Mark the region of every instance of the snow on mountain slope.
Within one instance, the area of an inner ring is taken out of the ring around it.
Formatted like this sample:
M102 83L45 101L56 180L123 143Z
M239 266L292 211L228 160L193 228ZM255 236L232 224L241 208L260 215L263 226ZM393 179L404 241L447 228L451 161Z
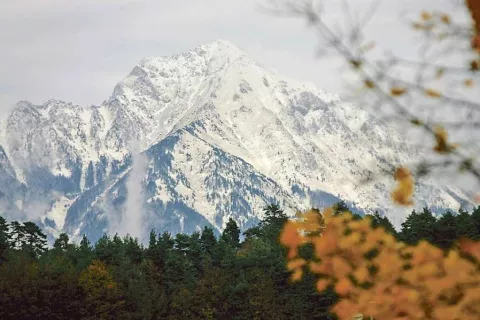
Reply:
M394 208L389 195L394 181L386 179L365 185L358 182L379 170L392 170L396 165L418 161L420 154L396 133L371 115L357 107L343 102L336 96L281 76L265 69L248 58L246 54L228 42L218 41L175 56L145 58L116 86L111 97L100 106L82 107L54 100L38 106L25 102L19 103L2 126L2 145L8 169L0 172L0 178L12 177L27 190L30 199L44 199L49 206L41 220L53 230L66 231L77 236L86 233L96 238L116 221L117 226L136 217L134 212L127 212L128 194L126 184L132 164L132 150L141 150L147 159L147 171L142 179L144 188L139 191L144 202L142 213L144 228L170 229L174 232L195 230L203 224L210 224L221 231L229 217L235 217L243 228L258 220L262 207L269 202L279 202L291 210L329 204L341 198L347 200L360 211L369 212L377 209L393 217L397 225L409 210ZM426 179L417 185L416 201L419 207L426 204L439 209L457 208L468 203L459 191L441 187ZM6 202L11 209L13 202L20 201L17 195L11 194Z

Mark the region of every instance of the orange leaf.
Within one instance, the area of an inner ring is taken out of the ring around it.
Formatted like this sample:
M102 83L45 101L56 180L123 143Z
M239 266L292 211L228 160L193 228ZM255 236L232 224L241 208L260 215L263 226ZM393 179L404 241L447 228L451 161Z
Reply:
M449 15L447 14L442 14L441 17L441 21L446 24L450 24L451 23L451 19Z
M351 282L348 278L342 278L337 282L335 286L335 290L339 295L344 296L351 292L353 288L353 284Z
M365 81L364 79L364 83L367 88L372 89L376 87L375 83L371 80L370 79L366 79Z
M473 87L474 83L475 82L471 79L468 79L464 80L464 85L469 88Z
M299 235L296 223L292 221L288 221L285 225L282 232L280 236L280 243L290 249L288 255L289 260L293 258L297 255L297 248L303 241L302 237Z
M287 263L287 269L291 271L292 270L294 270L300 268L306 264L306 261L303 259L294 259L296 260L292 260Z
M402 168L397 169L395 173L395 178L397 181L397 185L396 189L392 193L392 197L394 201L398 204L403 205L412 205L413 203L412 199L414 188L414 181L412 176L410 172L407 168Z
M428 12L424 11L422 11L421 16L422 20L427 21L431 19L432 18L432 14Z
M317 281L316 286L318 292L322 292L327 289L331 282L329 280L323 279L321 279Z
M437 143L433 150L439 153L447 153L451 151L456 148L456 145L449 144L447 140L448 140L448 132L442 127L438 126L434 128L434 134Z
M480 243L479 241L475 241L468 239L464 238L459 241L459 246L460 250L470 255L475 258L480 262Z
M303 270L301 269L296 269L293 273L291 277L291 281L294 282L301 280L303 274Z

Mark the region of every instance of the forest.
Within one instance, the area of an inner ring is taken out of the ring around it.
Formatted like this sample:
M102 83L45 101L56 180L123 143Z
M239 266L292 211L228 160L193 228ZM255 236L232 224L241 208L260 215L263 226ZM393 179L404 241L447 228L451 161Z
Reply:
M289 219L281 208L273 204L264 209L263 218L258 225L245 231L243 235L234 220L230 219L220 236L216 237L213 229L206 227L200 232L172 235L167 232L158 233L151 230L148 246L129 236L105 235L93 244L84 236L80 243L72 243L67 234L60 234L52 246L47 246L46 235L34 222L7 221L0 216L0 319L337 319L331 308L340 298L331 286L321 292L317 290L317 276L307 270L299 280L292 282L291 268L287 266L288 251L279 241L283 228ZM412 211L398 232L387 218L377 213L368 216L374 229L382 228L397 240L413 245L425 240L445 251L453 247L460 238L480 239L480 206L472 212L447 212L436 218L427 207L420 212ZM341 201L333 206L334 215L342 215L349 210ZM312 245L305 244L299 250L302 257L312 257ZM367 218L351 213L353 221Z

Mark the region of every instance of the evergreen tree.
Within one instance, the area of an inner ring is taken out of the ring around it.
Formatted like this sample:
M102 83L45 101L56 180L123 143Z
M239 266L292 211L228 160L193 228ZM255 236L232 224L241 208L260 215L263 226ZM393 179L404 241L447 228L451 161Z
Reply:
M231 218L230 218L226 225L226 227L222 233L221 238L221 240L235 248L239 247L240 241L240 230L236 222Z
M76 252L77 270L85 270L92 262L94 258L94 254L93 249L90 242L86 236L87 235L83 235L82 239Z
M457 218L457 228L456 233L458 238L466 237L467 238L474 239L478 239L478 237L480 233L477 232L472 215L467 212L467 211L460 209Z
M346 206L346 202L342 200L340 200L340 201L336 203L332 206L335 215L336 214L340 214L344 212L351 212L347 205Z
M440 248L447 249L451 248L453 244L457 239L457 219L455 215L450 211L445 212L435 223L433 230L433 244L440 247Z
M260 226L267 225L283 226L284 224L288 219L288 217L280 207L276 204L270 204L263 209L264 217L262 221L260 222Z
M476 207L472 213L472 220L476 230L476 239L480 239L480 206Z
M24 240L22 242L22 249L29 253L34 257L38 257L39 256L46 251L47 243L47 237L42 231L35 223L28 221L23 224L22 228Z
M217 243L217 240L215 236L213 228L207 226L206 225L202 231L200 239L201 245L202 250L206 255L211 256Z
M136 265L138 265L142 262L144 254L143 252L144 252L143 246L139 243L138 238L132 238L132 237L128 235L126 236L125 236L123 240L123 244L125 255L126 258L132 263Z
M24 226L17 221L12 221L10 224L9 238L13 249L19 250L24 246L25 240L25 230Z
M372 226L375 228L379 227L383 227L386 231L394 235L398 234L395 228L388 218L389 217L383 216L381 216L377 211L372 215L368 215L372 220Z
M0 217L0 263L4 260L6 259L7 250L10 248L9 233L9 226L6 220L1 216Z
M436 219L428 208L424 208L422 212L418 213L414 210L406 219L402 224L401 232L399 236L401 240L409 244L415 244L424 239L432 243L434 242L434 228L436 221Z
M57 239L55 241L53 246L54 248L55 249L59 251L66 251L68 248L69 242L69 238L67 234L65 233L61 233Z

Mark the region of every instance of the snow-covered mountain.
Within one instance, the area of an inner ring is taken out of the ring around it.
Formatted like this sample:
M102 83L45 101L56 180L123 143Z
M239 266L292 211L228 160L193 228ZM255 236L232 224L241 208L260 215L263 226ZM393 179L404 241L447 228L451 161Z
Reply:
M235 218L243 229L259 221L263 205L276 202L291 212L313 206L325 206L344 199L359 212L370 212L377 209L384 212L398 224L410 209L395 208L389 196L394 181L386 179L363 185L359 181L380 170L391 170L396 164L416 162L420 155L400 135L360 108L343 102L336 96L269 71L248 58L246 54L228 42L218 41L175 56L145 58L116 86L111 97L99 106L82 107L53 99L40 106L21 101L2 124L0 136L0 201L2 214L14 219L37 219L54 235L62 231L77 237L85 233L94 240L109 229L138 236L145 235L149 229L190 232L208 224L221 231L229 217ZM419 207L427 204L440 210L467 204L467 198L460 192L426 180L417 185L416 202Z

